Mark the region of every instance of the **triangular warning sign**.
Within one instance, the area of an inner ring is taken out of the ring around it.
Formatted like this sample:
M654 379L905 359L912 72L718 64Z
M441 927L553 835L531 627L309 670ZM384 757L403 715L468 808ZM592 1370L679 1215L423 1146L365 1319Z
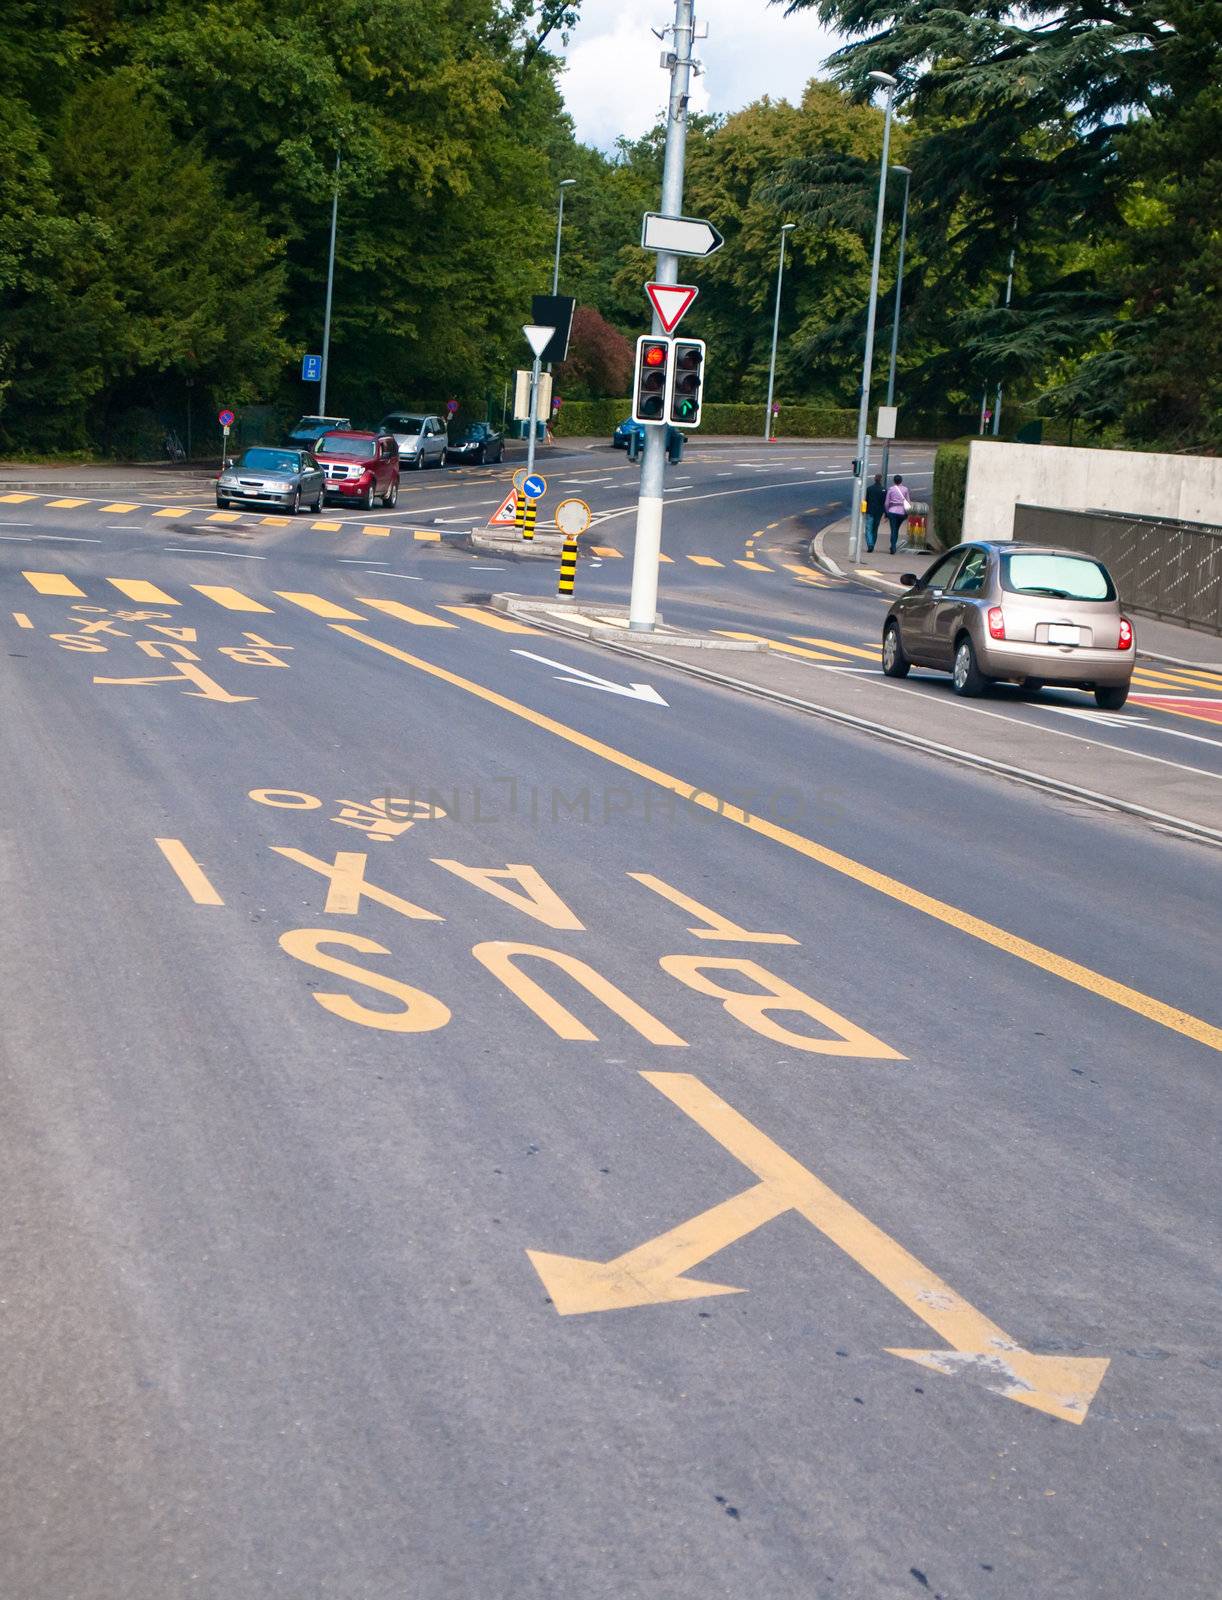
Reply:
M645 285L646 293L666 333L672 333L697 296L699 288L688 285L666 285L652 282Z
M515 513L516 491L511 489L499 507L489 519L487 526L515 526Z

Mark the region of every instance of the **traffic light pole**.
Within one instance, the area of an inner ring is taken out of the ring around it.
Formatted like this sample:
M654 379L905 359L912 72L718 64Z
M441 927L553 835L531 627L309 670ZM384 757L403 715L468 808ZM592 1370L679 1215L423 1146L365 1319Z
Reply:
M637 514L629 618L630 631L651 632L655 626L664 496L667 424L665 418L659 424L646 424ZM671 80L660 211L663 216L682 216L687 116L694 30L693 0L675 0ZM671 252L658 252L654 281L660 284L678 283L679 257ZM655 309L652 326L653 335L663 335L665 330Z

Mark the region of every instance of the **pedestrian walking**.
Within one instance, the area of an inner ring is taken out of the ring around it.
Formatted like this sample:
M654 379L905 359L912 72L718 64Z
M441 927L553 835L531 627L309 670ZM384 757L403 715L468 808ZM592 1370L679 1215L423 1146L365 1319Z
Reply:
M890 553L895 555L900 527L908 516L911 505L911 500L908 489L904 483L901 475L895 474L892 485L886 490L885 509L890 525Z
M873 552L886 503L886 492L881 474L876 474L873 480L867 487L865 493L866 522L865 533L867 552Z

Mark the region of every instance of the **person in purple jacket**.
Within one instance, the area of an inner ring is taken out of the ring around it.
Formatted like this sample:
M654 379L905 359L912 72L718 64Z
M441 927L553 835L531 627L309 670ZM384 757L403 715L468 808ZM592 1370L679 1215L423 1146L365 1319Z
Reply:
M901 475L896 474L886 492L885 509L890 525L890 553L895 555L900 527L908 516L911 504L910 495Z

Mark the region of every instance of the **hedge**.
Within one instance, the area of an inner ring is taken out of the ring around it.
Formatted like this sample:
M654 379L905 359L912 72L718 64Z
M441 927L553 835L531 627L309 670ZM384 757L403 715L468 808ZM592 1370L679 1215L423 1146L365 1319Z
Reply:
M827 438L850 441L856 438L857 414L855 410L795 403L783 405L775 430L779 438ZM630 414L631 402L626 398L585 401L566 401L552 424L557 435L572 437L610 436L617 424ZM763 438L763 403L732 403L712 402L704 404L701 431L713 434ZM938 417L914 413L905 419L907 438L954 438L969 430L973 419L949 415Z
M970 445L964 442L942 444L936 452L933 473L931 502L933 539L940 548L947 549L959 543L962 538L964 507Z

